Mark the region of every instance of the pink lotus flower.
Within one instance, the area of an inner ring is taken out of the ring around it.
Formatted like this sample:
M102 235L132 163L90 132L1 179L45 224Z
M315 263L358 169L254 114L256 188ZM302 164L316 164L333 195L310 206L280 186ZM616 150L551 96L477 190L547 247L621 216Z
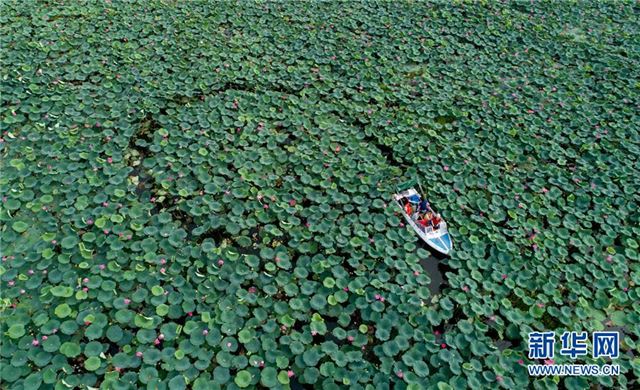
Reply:
M507 277L507 274L502 274L501 277L504 281Z
M420 272L418 271L414 271L414 276L419 276L420 274Z
M344 286L343 291L348 292L349 292L349 288L347 287L345 287Z
M537 305L539 308L543 308L545 306L544 303L537 303Z
M137 351L136 353L136 357L141 358L143 357L143 353L141 351Z
M202 332L202 334L206 336L206 334L207 336L209 332L208 329L204 329Z
M399 370L396 372L396 376L401 379L402 379L404 375L402 371L403 370Z
M464 292L468 292L469 291L469 287L465 285L465 286L462 287L462 289Z
M87 291L88 293L89 289L88 287L84 287L83 289L82 287L82 291L86 293Z
M164 265L165 263L166 265L166 260L165 258L161 258L160 260L160 264Z
M110 156L108 159L107 157L107 162L111 164L113 161L113 160Z
M165 337L163 333L160 333L158 337L159 340L164 340Z
M193 316L193 312L187 312L187 316L192 317Z
M89 282L89 278L85 278L87 277L83 278L82 282L84 283L88 283Z
M154 340L154 345L159 345L161 341L157 338Z
M518 364L523 365L524 363L525 362L521 359L519 359L518 362Z
M232 344L233 343L229 342L226 344L227 348L231 348Z
M31 344L33 345L31 346L37 346L39 345L39 341L37 339L33 339Z
M449 170L449 166L445 165L443 168L444 171L448 171Z
M296 201L297 200L293 199L289 201L289 204L292 208L293 207L296 205Z
M268 204L264 204L263 207L265 209L269 209L269 205Z
M166 269L165 268L161 268L160 271L160 273L164 274L166 271Z
M219 267L220 266L223 266L224 264L224 260L220 259L219 259L217 263Z
M86 221L87 225L93 225L94 221L91 219L89 219Z
M131 302L131 300L127 298L124 299L124 304L127 305L129 305Z
M546 360L544 360L545 365L551 365L555 364L554 360L550 359Z
M447 344L446 343L442 343L441 345L441 349L446 349L447 348Z
M29 269L27 273L30 275L33 275L35 273L33 269Z
M287 372L287 376L290 378L294 376L295 374L292 370L288 370Z
M44 340L45 342L48 338L48 336L44 335L42 337L43 342Z
M542 190L543 193L547 193L549 190L545 187L543 187Z
M503 381L503 377L499 375L496 376L496 381L501 382Z
M353 342L354 340L354 336L348 336L348 338L347 338L349 342Z
M382 297L378 294L375 294L374 298L377 300L380 300L381 298Z
M608 255L606 259L607 262L610 263L612 262L613 258L613 256L612 255Z

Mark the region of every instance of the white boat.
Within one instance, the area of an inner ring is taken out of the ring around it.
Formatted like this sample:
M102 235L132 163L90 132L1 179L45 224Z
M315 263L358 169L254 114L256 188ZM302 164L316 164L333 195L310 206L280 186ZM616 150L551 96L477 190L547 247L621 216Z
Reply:
M394 194L394 200L409 225L419 236L424 242L435 250L447 256L452 251L452 241L445 221L441 220L437 226L423 226L415 220L405 210L404 204L408 201L413 201L417 198L419 199L420 195L416 189L412 186L405 188L414 183L408 183L398 188L398 192ZM432 207L431 211L436 214Z

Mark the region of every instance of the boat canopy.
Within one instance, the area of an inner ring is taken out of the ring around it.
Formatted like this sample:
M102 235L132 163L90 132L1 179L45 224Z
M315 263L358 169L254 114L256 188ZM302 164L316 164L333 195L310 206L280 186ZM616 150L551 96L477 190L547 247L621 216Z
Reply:
M416 204L420 202L421 199L419 195L418 194L414 194L406 198L410 201L408 202L414 203Z
M417 182L414 180L409 180L407 181L406 181L397 185L397 190L400 192L413 188L417 185Z

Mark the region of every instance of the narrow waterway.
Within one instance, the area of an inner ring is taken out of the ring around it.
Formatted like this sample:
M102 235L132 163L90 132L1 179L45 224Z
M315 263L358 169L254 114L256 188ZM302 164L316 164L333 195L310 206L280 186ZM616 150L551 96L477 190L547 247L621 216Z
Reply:
M431 294L434 295L439 294L442 289L448 286L448 284L445 278L445 273L450 270L449 267L444 264L446 257L430 251L431 255L419 261L423 269L429 276L431 280L429 287Z

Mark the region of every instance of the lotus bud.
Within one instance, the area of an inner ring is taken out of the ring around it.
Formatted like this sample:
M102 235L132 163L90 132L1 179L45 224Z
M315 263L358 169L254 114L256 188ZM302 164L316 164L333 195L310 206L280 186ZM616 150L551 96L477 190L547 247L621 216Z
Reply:
M131 302L131 300L127 298L124 299L124 304L127 305L129 305Z
M31 346L37 346L39 345L39 341L37 339L33 339L31 344L33 345Z
M106 267L106 265L104 264L100 264L99 267L100 270L104 270Z
M220 259L219 259L217 263L219 267L220 266L223 266L224 264L224 260Z
M207 336L209 332L208 329L204 329L202 332L202 334L206 336L206 334Z
M158 337L159 340L164 340L165 337L163 333L160 333Z
M42 337L43 342L44 340L45 342L48 338L48 336L44 335Z
M143 353L141 351L137 351L136 353L136 357L141 358L143 357Z
M402 371L403 370L398 370L396 373L397 377L402 379L404 375Z
M352 335L348 336L348 338L347 338L349 342L353 342L354 340L354 336L350 336Z

